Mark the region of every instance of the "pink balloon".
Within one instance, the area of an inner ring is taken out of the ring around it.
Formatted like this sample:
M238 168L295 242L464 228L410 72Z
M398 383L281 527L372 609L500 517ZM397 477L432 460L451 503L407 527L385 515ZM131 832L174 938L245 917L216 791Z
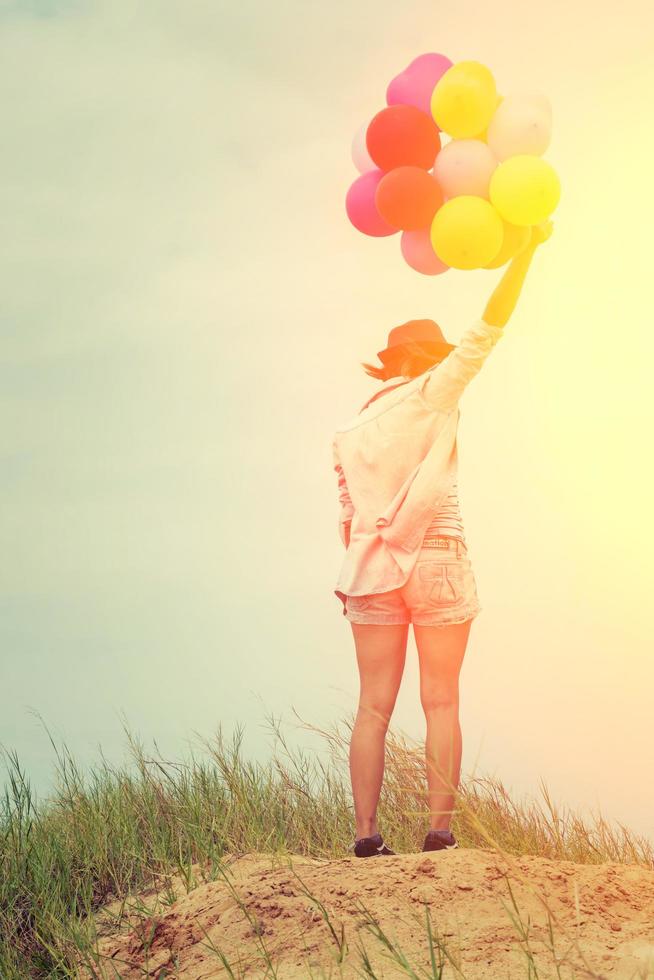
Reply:
M403 104L413 105L425 112L431 117L431 96L436 85L442 76L453 64L451 60L442 54L434 53L426 53L413 60L408 67L391 81L387 88L386 99L388 105Z
M452 139L441 150L436 157L433 169L433 174L448 197L463 195L472 195L488 199L490 181L498 162L493 152L485 142L477 139Z
M352 145L352 158L357 170L361 173L365 173L373 169L376 169L376 165L370 156L367 150L366 139L366 134L369 123L365 122L361 126L355 135Z
M367 235L375 237L383 237L397 233L398 229L391 227L380 215L375 204L375 193L378 185L386 172L378 168L367 172L358 177L351 185L346 196L346 209L348 217L355 228Z
M401 236L401 248L402 254L407 264L415 270L426 275L437 275L446 272L450 267L443 263L435 253L431 243L430 228L411 231L404 231Z

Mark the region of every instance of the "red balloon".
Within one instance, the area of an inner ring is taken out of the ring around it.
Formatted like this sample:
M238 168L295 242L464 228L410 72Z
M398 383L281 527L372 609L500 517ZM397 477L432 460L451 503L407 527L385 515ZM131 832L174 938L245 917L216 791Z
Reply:
M434 159L441 147L439 130L433 118L413 105L398 104L384 108L373 117L366 131L366 144L369 155L378 168L388 171L400 166L409 165L416 166L428 171L433 165Z
M443 192L435 177L422 168L415 166L400 166L384 175L378 185L375 194L375 204L380 215L390 226L407 231L429 227L436 212L443 203Z

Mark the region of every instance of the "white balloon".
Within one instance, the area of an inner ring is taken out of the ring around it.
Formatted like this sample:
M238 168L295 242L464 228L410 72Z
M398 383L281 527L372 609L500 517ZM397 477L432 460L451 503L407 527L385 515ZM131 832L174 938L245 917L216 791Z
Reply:
M361 126L354 137L352 145L352 158L357 170L361 173L365 173L373 169L376 169L376 165L370 156L367 150L366 139L366 134L369 123L365 122Z
M548 99L538 93L529 93L506 96L496 110L488 127L487 142L499 162L503 161L509 157L519 154L542 156L547 149L551 140L552 124L551 106Z
M521 93L521 97L526 101L531 102L545 112L550 120L552 120L552 107L549 99L544 93L534 91Z

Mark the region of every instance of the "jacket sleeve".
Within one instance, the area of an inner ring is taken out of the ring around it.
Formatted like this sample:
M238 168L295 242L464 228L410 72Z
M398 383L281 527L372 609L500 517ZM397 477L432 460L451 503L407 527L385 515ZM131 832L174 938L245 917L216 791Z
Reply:
M504 328L486 323L482 318L472 324L463 335L460 343L447 356L432 369L426 373L426 379L422 387L422 393L430 408L446 412L455 407L467 385L478 373L490 352L503 332Z
M340 505L339 522L338 528L340 537L344 545L347 547L347 541L345 531L345 525L351 522L354 512L354 508L350 496L342 465L341 464L335 440L333 443L333 454L334 468L337 474L338 480L338 496Z

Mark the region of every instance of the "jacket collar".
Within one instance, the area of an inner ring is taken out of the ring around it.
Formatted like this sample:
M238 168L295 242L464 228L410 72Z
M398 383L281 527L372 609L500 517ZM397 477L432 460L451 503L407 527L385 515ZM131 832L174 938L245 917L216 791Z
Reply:
M376 402L379 397L386 392L405 385L410 379L396 376L385 381L372 396L371 396L360 410L359 414L367 408L371 403Z
M397 401L401 401L424 380L424 374L405 382L399 377L387 380L368 401L355 417L339 427L336 431L341 432L355 428L385 411ZM386 397L374 397L395 385L399 386Z

